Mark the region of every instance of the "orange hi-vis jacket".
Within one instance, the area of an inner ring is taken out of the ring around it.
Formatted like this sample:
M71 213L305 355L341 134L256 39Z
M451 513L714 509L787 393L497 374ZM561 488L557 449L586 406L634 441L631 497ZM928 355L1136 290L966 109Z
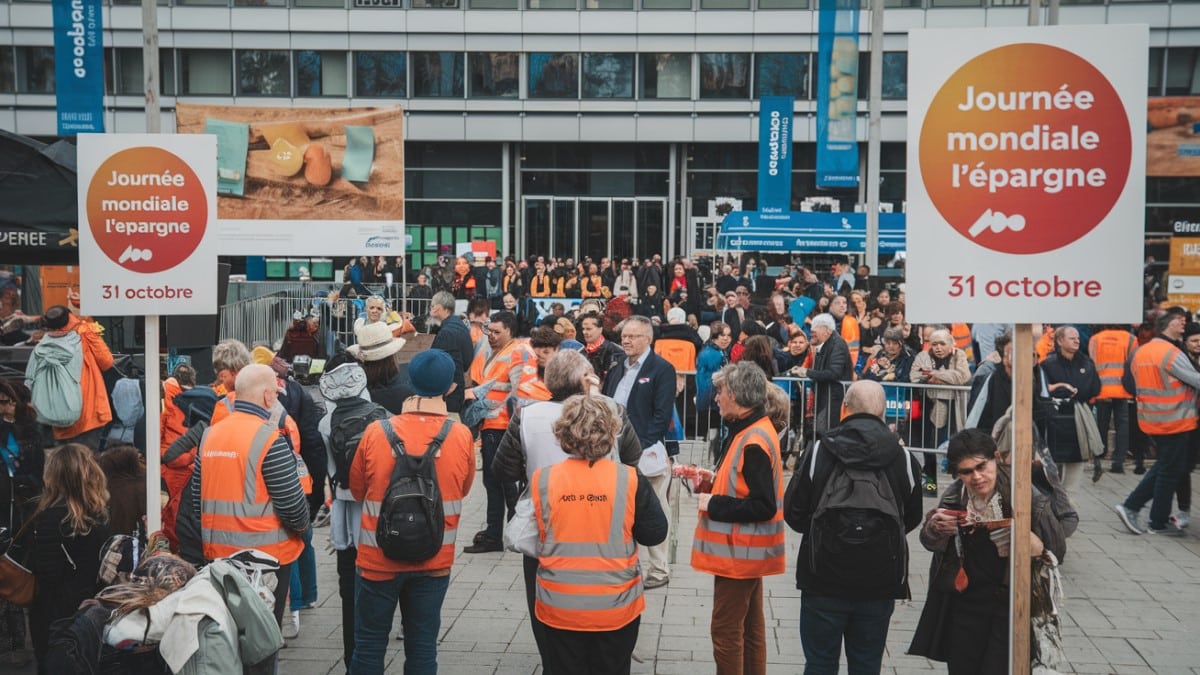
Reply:
M285 413L283 418L284 422L282 429L290 446L296 454L298 465L298 471L302 487L306 495L312 493L313 487L312 477L300 453L300 436L297 423L291 416ZM235 392L229 392L221 398L215 406L210 421L210 427L227 418L234 411Z
M552 279L548 274L538 275L535 273L531 278L529 284L529 294L533 297L549 297L552 293Z
M1170 367L1176 358L1186 358L1179 349L1165 339L1156 338L1135 350L1130 366L1136 384L1138 424L1141 430L1150 435L1163 435L1187 432L1197 428L1197 391L1170 374Z
M713 494L746 499L750 491L741 473L745 450L748 445L759 445L768 453L776 486L777 506L775 514L770 520L750 523L721 522L710 519L706 511L701 511L694 536L691 560L692 567L698 571L735 579L749 579L784 573L786 566L786 547L782 508L783 492L782 464L778 444L778 437L768 418L763 417L735 436L714 477Z
M535 355L524 368L522 378L517 390L519 398L529 401L550 401L553 397L538 372L538 366Z
M200 447L202 471L200 476L201 534L204 556L210 560L227 557L243 549L253 548L274 556L283 564L291 563L299 557L304 545L300 534L289 531L275 513L260 470L267 453L279 434L275 425L250 413L233 412L222 423L206 430Z
M843 318L841 322L840 334L847 344L850 354L850 364L856 364L858 358L861 346L860 327L857 319L847 314Z
M482 374L478 384L494 381L491 388L486 395L487 399L500 402L498 416L484 420L481 426L482 430L507 430L510 416L506 403L509 396L516 396L523 377L527 376L525 366L528 361L534 358L524 344L515 339L506 346L488 356L481 366ZM479 362L485 357L477 353L472 366L472 371L476 369L475 362Z
M691 372L696 370L696 350L694 345L687 340L670 338L656 340L653 346L654 352L663 358L672 365L677 373Z
M951 333L956 348L962 350L971 364L976 364L970 327L967 323L953 323L951 326Z
M1101 391L1095 400L1112 399L1127 399L1132 398L1121 383L1126 363L1137 346L1136 339L1128 330L1108 329L1095 334L1089 341L1089 354L1095 363L1098 375L1101 381Z
M537 469L531 479L530 492L539 531L538 547L539 559L535 596L535 614L544 624L563 630L596 632L616 630L636 619L644 610L643 587L633 529L638 478L634 468L601 459L592 464L581 458L571 457L558 464Z
M445 414L409 411L367 426L349 471L350 489L355 499L363 504L357 548L357 566L364 579L379 581L390 579L400 572L448 570L453 564L456 538L463 500L470 490L475 474L475 451L471 432L462 423L454 422L434 460L445 516L443 543L440 552L428 560L418 562L398 561L387 557L377 545L376 536L378 517L389 486L396 458L391 445L379 424L389 424L404 444L406 454L422 455L448 419Z

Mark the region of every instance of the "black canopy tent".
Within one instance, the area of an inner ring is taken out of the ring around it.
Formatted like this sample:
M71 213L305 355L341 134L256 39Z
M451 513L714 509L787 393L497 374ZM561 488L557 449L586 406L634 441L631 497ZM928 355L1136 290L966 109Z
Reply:
M76 149L74 145L62 140L48 144L0 129L0 264L53 265L78 264Z

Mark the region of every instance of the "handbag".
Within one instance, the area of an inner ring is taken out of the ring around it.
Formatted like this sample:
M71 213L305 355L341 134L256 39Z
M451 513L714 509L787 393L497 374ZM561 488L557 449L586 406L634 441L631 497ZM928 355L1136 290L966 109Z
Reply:
M31 571L15 561L7 553L0 557L0 598L20 607L27 607L31 605L35 596L36 580Z
M1074 402L1074 419L1076 430L1076 436L1083 459L1103 457L1106 450L1104 441L1100 434L1096 420L1090 406L1079 402Z
M532 558L538 558L537 547L539 537L532 500L527 486L516 502L514 509L514 514L505 525L503 532L503 542L506 550L516 552Z

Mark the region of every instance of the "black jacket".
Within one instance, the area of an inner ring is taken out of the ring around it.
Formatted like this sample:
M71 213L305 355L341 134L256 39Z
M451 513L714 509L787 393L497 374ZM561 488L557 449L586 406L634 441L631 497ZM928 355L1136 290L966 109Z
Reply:
M667 431L673 419L676 381L675 369L664 359L653 352L649 351L632 387L628 399L624 404L630 421L637 433L644 449L659 441L665 441ZM603 393L613 398L618 385L626 371L627 358L621 358L605 378Z
M407 377L407 364L403 364L396 376L379 388L372 388L367 391L372 401L382 406L394 415L400 414L404 401L413 394L408 384Z
M326 472L326 450L323 439L318 429L318 423L325 413L300 383L289 377L285 382L285 393L278 398L290 417L297 423L300 439L300 454L313 478L314 486L323 485Z
M818 444L801 456L784 496L784 517L789 527L802 534L808 535L813 513L832 471L834 456L847 467L885 472L895 496L903 501L898 505L907 533L921 524L924 514L922 501L921 464L902 447L897 436L877 417L867 414L854 414L843 420L839 426L821 435ZM910 596L907 580L884 597L866 598L851 589L838 587L814 575L806 562L811 554L810 538L806 536L801 539L796 571L797 587L807 594L852 599L906 599Z
M773 518L777 510L776 486L770 458L765 448L755 443L745 446L742 463L741 474L747 486L747 497L741 498L725 495L714 495L708 505L708 515L711 520L719 522L764 522ZM765 414L760 410L755 410L745 418L729 423L721 452L721 462L732 461L732 455L728 450L734 438L745 429L762 418Z
M625 358L624 350L616 342L606 339L597 350L589 353L585 347L580 351L592 366L595 373L602 383L607 382L609 372L614 369L617 364Z
M450 355L455 364L454 382L456 386L453 392L445 397L448 412L460 412L463 405L465 389L464 374L470 367L474 357L474 349L468 325L458 316L451 316L443 321L432 343L432 348L441 349Z
M1055 400L1056 409L1047 426L1047 441L1054 460L1060 464L1083 461L1075 428L1074 404L1088 405L1089 401L1100 393L1101 383L1093 361L1088 355L1081 351L1076 353L1072 359L1067 361L1057 349L1041 363L1051 398ZM1078 389L1074 395L1061 388L1057 390L1052 389L1055 383L1067 383Z
M823 431L836 426L842 402L844 398L844 382L849 382L853 377L853 369L848 346L845 341L837 332L833 332L816 353L812 367L808 369L807 376L816 383L814 389L814 423L817 431Z

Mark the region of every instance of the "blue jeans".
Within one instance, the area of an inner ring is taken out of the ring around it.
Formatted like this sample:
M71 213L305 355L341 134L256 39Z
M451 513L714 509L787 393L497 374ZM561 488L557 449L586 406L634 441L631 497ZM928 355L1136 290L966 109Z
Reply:
M1142 476L1142 479L1126 499L1124 505L1136 514L1147 502L1151 501L1149 524L1152 529L1162 529L1166 527L1170 516L1172 503L1177 485L1187 466L1190 432L1152 436L1158 452L1156 463Z
M895 604L895 600L850 600L804 594L801 599L800 632L805 658L805 675L838 674L842 643L844 638L849 675L879 674L891 617Z
M315 556L315 550L312 545L312 528L308 528L303 536L305 546L295 564L291 567L289 602L291 611L297 611L317 602L317 574Z
M515 514L515 506L518 496L516 484L512 482L499 480L492 471L492 463L497 453L499 444L505 432L503 430L489 429L480 431L483 481L487 499L486 506L486 528L487 536L494 541L502 541L503 525Z
M405 657L403 671L406 675L435 675L438 669L437 658L437 640L440 632L441 610L448 587L449 575L433 577L424 572L410 572L398 573L391 579L384 581L373 581L362 578L361 572L357 575L355 605L356 613L355 621L356 631L354 650L350 670L351 675L383 675L395 608L399 605L404 633Z

